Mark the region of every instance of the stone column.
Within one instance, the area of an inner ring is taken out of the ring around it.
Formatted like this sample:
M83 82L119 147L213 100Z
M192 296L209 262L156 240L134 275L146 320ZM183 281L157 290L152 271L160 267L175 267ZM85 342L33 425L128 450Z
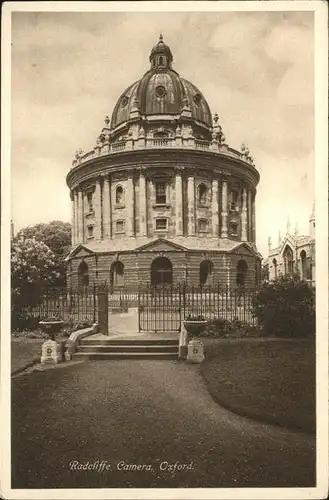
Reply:
M141 169L140 171L139 182L139 206L140 228L140 234L143 236L147 236L147 200L146 187L145 170Z
M73 190L74 200L74 225L72 229L73 229L74 241L74 245L77 245L78 241L78 194L76 189Z
M75 244L75 204L74 191L71 191L70 193L71 205L71 246L73 247Z
M228 208L227 187L227 182L225 179L222 184L222 214L221 212L222 217L221 238L227 238L228 236L227 217L228 219Z
M178 169L176 171L175 181L176 209L176 228L175 230L176 236L183 236L183 204L182 181L182 171Z
M189 174L188 179L187 193L188 201L188 235L191 236L195 236L195 185L194 176L193 174Z
M213 179L212 182L212 232L213 236L218 237L219 237L219 220L218 199L218 179Z
M95 240L99 240L101 239L102 231L102 216L101 195L101 182L100 178L96 178L95 195L95 199L94 203L95 217L94 236Z
M255 244L256 240L256 233L255 208L255 199L256 193L253 193L252 196L252 240Z
M247 209L247 189L243 186L242 201L241 222L241 230L242 228L241 235L241 241L247 241L248 239Z
M252 241L252 193L250 189L248 189L248 241Z
M78 221L78 243L83 243L84 241L84 220L83 199L83 194L81 189L79 189L78 192L78 209L77 213Z
M112 213L113 215L112 208L113 203L112 194L112 181L111 174L108 174L109 184L109 209L108 228L108 234L111 239L113 236L113 218Z
M103 191L103 220L104 224L103 229L103 238L107 238L111 235L110 230L110 181L108 176L104 176Z
M127 217L127 236L133 236L134 234L134 211L135 213L134 206L134 191L133 172L129 172L128 175L127 185L126 192Z

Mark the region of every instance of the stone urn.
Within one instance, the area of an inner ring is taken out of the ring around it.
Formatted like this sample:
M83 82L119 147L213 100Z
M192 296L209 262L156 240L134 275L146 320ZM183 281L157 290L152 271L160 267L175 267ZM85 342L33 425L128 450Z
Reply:
M187 317L183 322L184 327L189 336L196 337L200 336L200 335L208 322L208 321L201 317L197 318Z
M64 323L63 320L54 319L54 320L50 319L46 319L39 322L39 326L40 326L43 332L49 335L50 339L54 341L56 337L56 334L60 333L62 329Z

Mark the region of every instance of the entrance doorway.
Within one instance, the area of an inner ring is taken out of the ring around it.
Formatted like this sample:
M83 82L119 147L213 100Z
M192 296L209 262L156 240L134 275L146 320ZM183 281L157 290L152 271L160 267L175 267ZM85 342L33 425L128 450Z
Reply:
M173 281L173 277L172 264L168 258L164 257L158 257L152 262L151 267L151 282L152 286L167 285L171 285Z

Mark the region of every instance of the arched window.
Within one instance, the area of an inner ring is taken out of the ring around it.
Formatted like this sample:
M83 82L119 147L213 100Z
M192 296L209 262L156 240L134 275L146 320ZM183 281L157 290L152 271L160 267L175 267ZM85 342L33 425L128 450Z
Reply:
M284 272L287 276L287 274L292 274L293 272L293 253L291 248L287 245L285 249L283 254L284 264Z
M213 265L211 261L207 260L205 260L200 263L200 268L199 272L200 272L199 278L200 286L209 284L211 277L213 269Z
M238 261L237 265L236 284L239 286L245 286L246 279L248 267L246 262L242 259Z
M274 278L277 278L277 260L274 258L272 262L274 267Z
M163 58L161 55L159 58L159 65L162 66L163 64Z
M239 193L238 189L231 189L229 196L229 210L232 211L238 211L239 209Z
M122 186L118 185L116 189L116 204L122 204L123 202L123 190Z
M301 268L301 279L305 280L306 278L307 280L307 258L305 250L303 250L300 252Z
M168 258L164 257L158 257L153 260L151 267L151 282L152 286L165 285L171 285L173 280L173 276L172 263Z
M202 183L198 185L198 201L200 205L205 205L207 202L208 189L206 185Z
M83 261L79 264L78 271L78 283L79 287L89 286L89 274L87 262Z
M111 266L110 275L110 279L111 287L120 287L124 286L124 265L119 261L115 261Z

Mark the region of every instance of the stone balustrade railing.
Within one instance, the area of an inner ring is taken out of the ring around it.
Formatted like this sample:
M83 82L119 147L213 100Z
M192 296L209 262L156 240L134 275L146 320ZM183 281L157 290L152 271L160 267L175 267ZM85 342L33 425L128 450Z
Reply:
M174 138L147 138L141 137L137 140L130 139L126 140L122 140L112 143L107 141L97 144L94 149L86 153L77 153L72 163L72 168L84 163L91 159L106 155L123 151L139 150L144 149L160 149L164 148L181 149L189 149L206 150L222 154L245 161L252 166L255 166L253 159L248 153L238 151L225 144L221 144L217 141L210 142L192 137L184 138L179 136Z

